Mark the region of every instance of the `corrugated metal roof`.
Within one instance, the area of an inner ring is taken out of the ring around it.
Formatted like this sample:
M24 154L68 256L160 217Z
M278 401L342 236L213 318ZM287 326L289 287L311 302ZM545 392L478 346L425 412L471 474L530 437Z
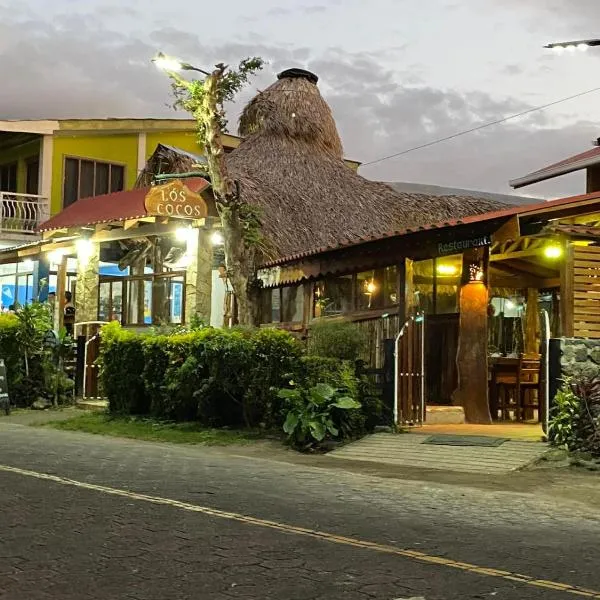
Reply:
M519 178L510 181L509 184L515 189L554 178L555 177L577 171L600 163L600 147L595 147L591 149L548 166Z
M122 221L149 216L144 205L145 196L151 188L139 188L135 189L82 199L74 203L38 227L40 232L73 227L79 227L115 221ZM185 184L192 192L200 192L210 185L206 180L198 177L185 180Z
M551 209L565 206L574 205L587 200L600 200L600 191L595 193L542 202L525 206L513 206L501 210L469 216L463 218L439 222L428 225L386 232L378 236L373 236L366 238L357 238L338 245L323 247L299 253L285 257L263 264L260 268L268 268L273 267L330 251L351 247L372 241L387 239L424 231L435 230L462 225L472 224L515 216L533 215L543 213Z
M513 194L505 194L458 188L408 182L384 182L393 189L401 193L411 193L424 194L428 196L451 196L475 198L503 203L509 206L536 204L540 202L541 198L537 198L517 195Z

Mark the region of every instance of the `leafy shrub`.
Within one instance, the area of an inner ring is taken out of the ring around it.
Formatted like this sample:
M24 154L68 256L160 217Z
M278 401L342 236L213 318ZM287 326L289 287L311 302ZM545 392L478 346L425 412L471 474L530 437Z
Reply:
M563 447L572 452L584 452L600 458L600 376L581 373L577 376L566 380L556 395L554 405L550 417L548 437L553 445Z
M18 340L19 320L15 314L0 314L0 357L4 359L7 373L7 381L9 393L12 402L24 406L30 405L35 398L35 392L31 393L27 392L27 380L24 368L24 360L22 351Z
M345 321L337 320L333 321L327 320L315 321L310 328L308 342L308 348L309 354L318 356L343 360L356 361L359 357L365 343L365 336L361 329L356 324Z
M146 393L143 379L144 365L144 349L143 336L121 328L118 322L113 322L103 326L100 358L102 383L104 392L109 399L109 411L116 414L147 414L149 407L148 397Z
M285 399L288 412L283 428L291 443L298 448L307 448L324 440L327 435L337 438L341 433L334 421L334 411L346 412L352 409L360 409L360 403L350 397L342 395L340 391L326 384L321 383L309 389L300 388L288 389L281 389L278 394L280 398Z
M160 418L174 420L198 420L209 426L242 426L253 427L263 423L269 427L282 424L283 420L279 415L277 392L289 379L288 374L297 368L301 352L300 344L288 333L277 330L253 330L245 329L223 330L206 327L185 333L166 335L142 335L122 330L119 325L111 323L103 328L102 345L102 376L112 412L135 414L148 414ZM123 379L125 372L127 381L114 382Z
M337 425L342 430L343 438L358 437L373 430L378 425L382 423L383 403L380 397L376 394L370 381L365 375L357 376L356 368L350 361L341 361L337 359L312 356L302 357L299 374L297 380L299 385L308 388L320 383L327 383L359 402L362 407L344 414L344 423L338 421ZM334 413L335 417L343 417Z

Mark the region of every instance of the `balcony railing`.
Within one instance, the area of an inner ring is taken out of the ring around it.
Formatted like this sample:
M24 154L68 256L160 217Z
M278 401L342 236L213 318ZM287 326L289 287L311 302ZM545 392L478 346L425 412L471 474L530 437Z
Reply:
M48 198L43 196L0 191L0 232L30 235L35 235L40 224L49 219L49 205Z

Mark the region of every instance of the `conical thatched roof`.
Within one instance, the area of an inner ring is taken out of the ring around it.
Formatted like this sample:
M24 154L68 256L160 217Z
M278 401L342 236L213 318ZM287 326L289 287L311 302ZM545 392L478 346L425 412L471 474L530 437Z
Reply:
M387 232L496 210L507 206L491 200L461 196L431 196L423 194L398 192L384 184L364 179L343 162L342 146L331 111L319 92L314 75L303 70L289 70L280 74L277 81L250 101L240 117L239 132L245 138L237 149L226 157L231 177L239 180L244 201L261 207L263 232L273 247L276 258L325 247L332 247L365 237L378 236Z
M147 162L144 168L139 174L134 187L139 188L149 187L155 183L155 176L161 174L184 173L198 171L199 176L206 177L207 161L204 156L196 155L177 147L159 143Z

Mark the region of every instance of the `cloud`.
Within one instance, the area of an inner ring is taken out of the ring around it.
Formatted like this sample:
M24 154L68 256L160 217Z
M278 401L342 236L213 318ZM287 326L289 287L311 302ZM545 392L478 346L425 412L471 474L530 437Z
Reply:
M496 98L481 92L462 93L425 84L411 66L402 70L386 68L377 52L349 52L335 47L316 56L309 48L270 44L264 41L209 44L197 35L174 28L162 28L141 39L109 28L101 22L79 17L43 22L22 14L17 25L0 12L0 79L2 83L1 119L131 116L136 117L185 116L170 109L170 84L149 62L158 49L183 57L197 57L198 66L207 67L221 60L234 64L247 55L259 55L270 61L267 67L230 109L230 123L234 123L241 106L256 90L268 86L278 72L293 65L308 68L319 74L321 90L332 106L348 156L366 162L529 108L522 99ZM577 122L565 128L553 128L546 113L537 113L523 120L491 128L362 169L364 176L386 180L411 181L494 191L508 191L508 180L585 149L597 135L595 123ZM569 194L584 190L581 178L571 177L550 185L535 188L536 193ZM401 56L403 47L394 49Z

